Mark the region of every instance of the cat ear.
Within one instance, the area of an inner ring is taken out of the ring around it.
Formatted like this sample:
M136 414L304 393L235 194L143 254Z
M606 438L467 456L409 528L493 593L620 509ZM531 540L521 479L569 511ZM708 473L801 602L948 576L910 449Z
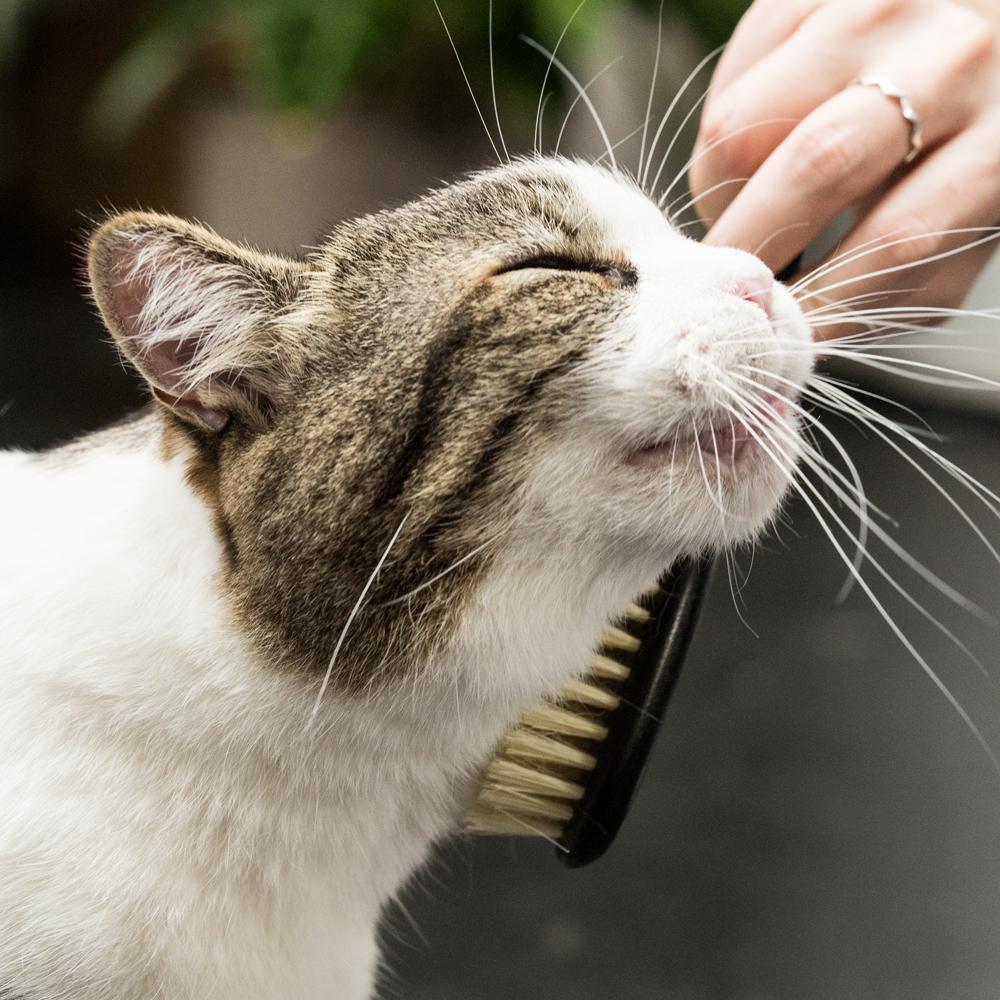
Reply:
M142 373L156 398L179 416L205 431L220 432L234 416L260 429L267 426L287 378L292 346L281 322L304 283L307 265L239 247L205 228L168 216L136 212L117 216L104 223L91 238L88 260L90 285L101 314L124 356Z

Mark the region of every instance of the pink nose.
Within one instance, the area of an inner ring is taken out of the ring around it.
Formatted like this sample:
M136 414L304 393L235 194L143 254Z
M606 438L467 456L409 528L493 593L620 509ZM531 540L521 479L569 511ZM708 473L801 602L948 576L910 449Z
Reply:
M736 277L732 290L733 294L762 308L769 319L773 319L773 304L774 278L772 273L764 267L750 273L742 274Z

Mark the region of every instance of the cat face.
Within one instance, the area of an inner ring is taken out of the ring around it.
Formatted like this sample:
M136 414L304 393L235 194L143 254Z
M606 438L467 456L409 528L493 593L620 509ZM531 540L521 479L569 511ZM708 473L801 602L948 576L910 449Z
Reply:
M341 684L367 684L418 661L447 635L490 568L517 548L568 566L601 559L642 575L684 553L737 542L758 532L775 515L794 459L796 435L791 399L807 374L808 352L780 349L810 335L797 306L757 260L739 251L703 247L675 232L656 206L627 180L594 166L541 158L482 172L397 209L342 224L306 263L283 260L235 246L204 229L168 217L137 213L111 218L93 237L89 266L95 299L124 354L146 377L168 420L168 449L184 452L192 481L212 506L227 558L224 584L242 626L276 661L325 669L335 637L393 537L365 612L358 616L340 661ZM570 603L578 585L570 569L561 582Z

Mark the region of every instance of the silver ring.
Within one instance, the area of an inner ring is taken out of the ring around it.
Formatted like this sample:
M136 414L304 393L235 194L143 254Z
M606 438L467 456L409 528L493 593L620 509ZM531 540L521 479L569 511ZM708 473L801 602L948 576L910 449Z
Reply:
M897 101L903 118L909 124L909 149L903 161L909 163L916 158L923 146L922 132L923 128L921 117L916 111L908 95L893 84L886 77L875 75L859 77L851 85L877 87L885 96Z

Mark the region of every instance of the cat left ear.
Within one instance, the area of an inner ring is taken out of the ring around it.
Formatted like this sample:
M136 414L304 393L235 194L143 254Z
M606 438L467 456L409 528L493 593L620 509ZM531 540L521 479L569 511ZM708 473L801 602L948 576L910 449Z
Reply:
M260 429L267 426L280 397L296 347L289 339L282 320L304 284L307 265L237 246L205 228L170 216L136 212L117 216L104 223L92 236L87 261L92 292L105 322L125 357L141 372L159 402L202 431L220 432L235 416Z

